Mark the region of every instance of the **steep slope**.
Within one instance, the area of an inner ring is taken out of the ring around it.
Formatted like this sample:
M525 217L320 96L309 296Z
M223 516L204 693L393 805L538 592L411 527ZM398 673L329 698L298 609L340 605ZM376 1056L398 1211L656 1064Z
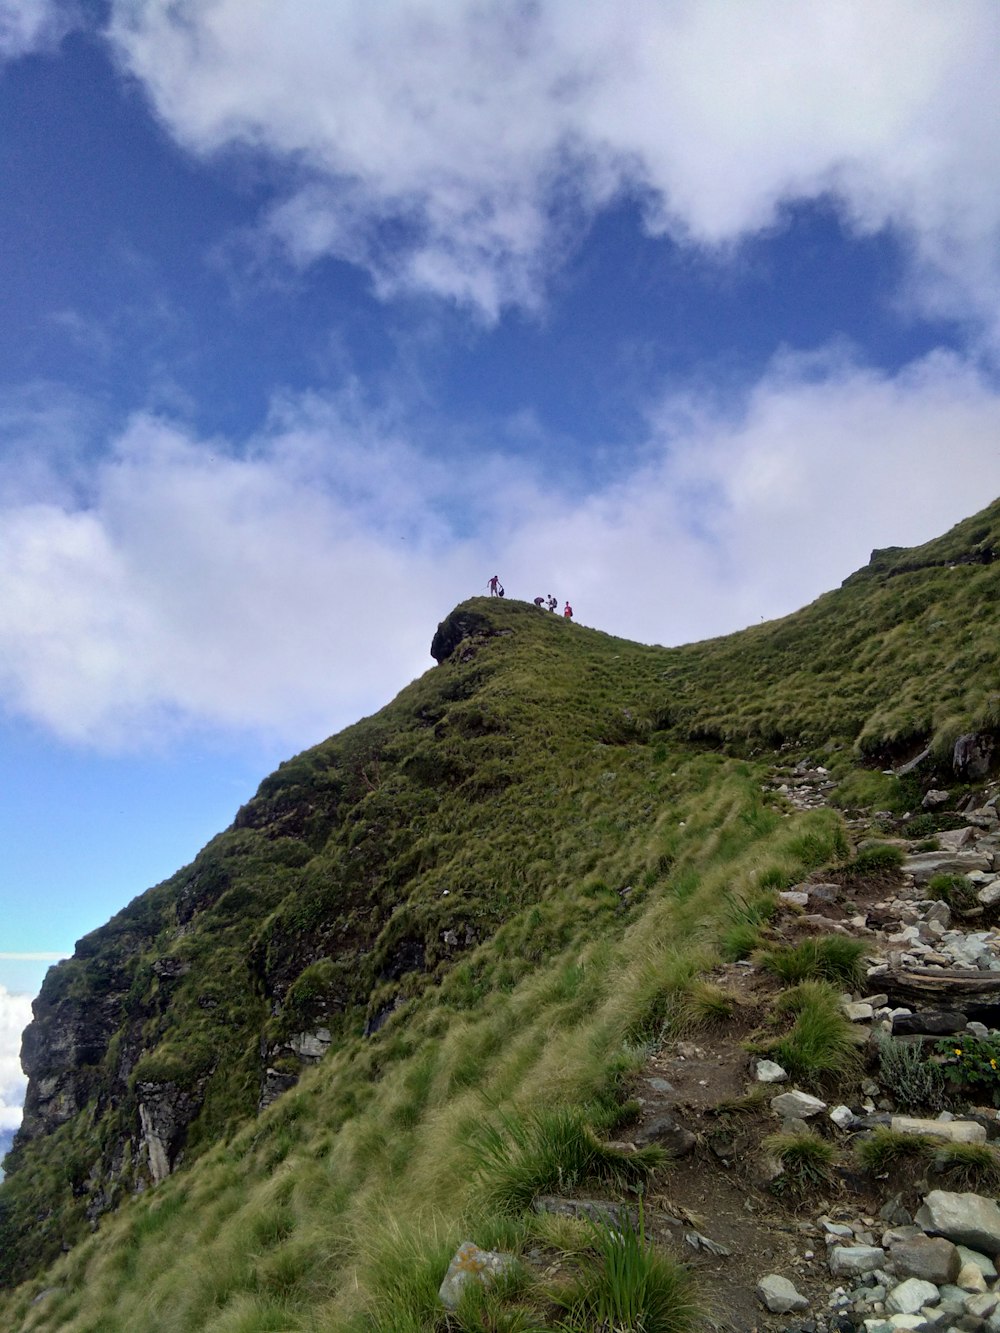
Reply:
M0 1237L6 1277L15 1281L85 1235L89 1223L152 1182L176 1201L188 1174L208 1182L232 1142L259 1174L289 1113L340 1127L334 1157L374 1096L400 1135L420 1130L421 1081L478 1087L515 1023L564 1021L569 1044L581 988L594 987L581 1011L608 1009L593 1064L555 1086L600 1092L627 1034L648 1026L664 964L628 972L638 939L683 939L742 919L759 890L846 850L835 819L782 815L760 803L768 746L824 746L827 763L844 773L856 758L905 758L930 746L923 782L957 759L989 766L997 744L1000 671L995 653L1000 501L938 541L910 552L875 552L870 566L797 615L718 640L672 650L634 645L515 603L473 599L440 626L432 648L440 663L380 713L279 767L225 832L175 877L136 899L47 977L23 1051L30 1080L26 1114L0 1198ZM494 1027L472 1043L472 1066L453 1048L444 1074L427 1051L488 1009ZM320 1060L305 1100L289 1094L258 1121L256 1115ZM383 1076L402 1048L426 1061L399 1073L408 1093ZM527 1086L529 1063L492 1090L501 1099ZM365 1175L340 1163L339 1207ZM398 1182L405 1163L394 1161L372 1180ZM558 1042L538 1032L535 1046L556 1061ZM165 1178L206 1153L205 1168ZM589 955L591 982L571 971ZM726 755L758 755L752 767Z

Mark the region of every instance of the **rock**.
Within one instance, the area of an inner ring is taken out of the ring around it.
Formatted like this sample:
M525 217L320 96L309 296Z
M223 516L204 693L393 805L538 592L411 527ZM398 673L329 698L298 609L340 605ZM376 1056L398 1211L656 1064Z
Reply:
M966 1263L961 1268L955 1279L955 1285L965 1292L972 1293L981 1293L987 1290L986 1278L980 1268L975 1263Z
M758 1296L770 1312L780 1314L805 1310L809 1305L808 1300L800 1294L789 1279L776 1274L771 1274L759 1279L756 1290Z
M684 1156L691 1152L697 1143L696 1136L668 1115L662 1115L651 1120L632 1136L632 1140L638 1148L655 1143L667 1150L672 1156L679 1157Z
M973 871L990 871L992 866L987 855L980 851L975 851L951 853L942 851L915 855L906 859L903 864L903 870L913 875L917 886L925 885L937 873L953 873L965 875Z
M948 1142L973 1143L985 1143L987 1135L985 1127L973 1121L954 1120L950 1121L925 1119L902 1116L891 1116L890 1129L895 1132L908 1135L924 1135L944 1140Z
M886 1299L886 1309L889 1314L916 1314L924 1305L937 1303L939 1298L937 1284L917 1277L910 1277L889 1292Z
M992 1256L1000 1255L1000 1211L995 1202L973 1193L956 1193L934 1189L926 1195L923 1206L918 1210L915 1220L927 1233L942 1235L958 1244L963 1244Z
M966 1024L965 1016L961 1011L922 1011L915 1013L895 1013L892 1019L892 1035L924 1035L945 1036L962 1032Z
M828 1261L831 1274L836 1277L856 1276L879 1269L885 1261L885 1255L881 1247L867 1246L833 1246L830 1251Z
M874 1013L872 1005L863 1001L859 1002L849 1001L841 1005L842 1010L849 1021L854 1022L871 1021Z
M786 1071L776 1062L764 1058L757 1061L755 1072L756 1080L761 1083L779 1083L787 1080L788 1076Z
M816 1115L827 1109L827 1104L820 1099L798 1090L794 1090L776 1096L770 1100L771 1109L778 1114L786 1117L806 1119Z
M974 782L988 776L994 759L997 747L995 737L988 732L967 733L959 737L954 745L952 755L952 766L956 776L966 781Z
M508 1271L514 1263L514 1255L491 1251L483 1251L470 1241L466 1241L459 1248L452 1260L439 1289L439 1298L447 1309L456 1310L465 1286L472 1280L486 1285L494 1278Z
M968 846L974 840L975 834L972 827L967 826L957 829L941 831L936 835L939 846L942 851L957 852Z
M949 792L945 790L931 788L924 796L922 800L921 805L924 810L931 810L947 804L950 798Z
M808 904L809 898L809 894L805 892L790 890L779 892L778 897L781 902L788 906L803 908Z
M834 1108L829 1114L829 1118L839 1129L846 1129L853 1124L855 1117L854 1113L849 1106L841 1104Z
M985 1292L971 1295L966 1299L965 1306L967 1313L979 1319L984 1320L990 1316L1000 1303L1000 1298L994 1292Z
M978 890L975 896L978 903L984 907L994 907L1000 900L1000 878L993 880Z
M890 1256L898 1274L908 1278L917 1278L937 1285L956 1282L963 1264L956 1245L944 1238L920 1235L891 1244Z
M986 1279L991 1281L997 1277L998 1271L992 1260L986 1255L959 1244L957 1249L962 1265L973 1264L978 1267Z

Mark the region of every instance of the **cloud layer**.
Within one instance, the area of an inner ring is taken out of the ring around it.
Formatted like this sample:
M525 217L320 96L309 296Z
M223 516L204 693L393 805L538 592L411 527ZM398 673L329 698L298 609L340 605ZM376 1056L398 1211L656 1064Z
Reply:
M21 1035L31 1018L31 998L27 995L11 993L0 983L0 1130L15 1128L19 1125L26 1082L21 1070L19 1058Z
M384 294L423 290L464 302L493 318L505 303L537 304L552 266L595 210L623 191L643 199L649 228L685 242L718 249L779 223L784 204L830 196L859 233L894 227L910 252L909 295L924 308L977 323L995 337L1000 281L1000 80L1000 10L989 0L958 0L947 6L912 0L791 5L775 0L742 6L727 0L628 0L612 6L550 0L515 5L462 0L444 7L433 0L281 6L261 0L115 0L110 33L123 65L143 82L162 121L193 152L208 155L237 146L267 151L287 163L292 183L265 220L269 232L299 264L331 253L369 267Z
M447 467L352 400L304 396L277 404L266 427L251 441L198 440L167 419L137 415L68 493L51 494L36 452L29 468L15 449L0 481L0 692L9 710L40 722L68 740L112 748L145 746L181 727L259 729L292 744L308 744L388 701L400 686L431 664L426 651L436 623L459 600L482 591L497 567L511 595L526 599L547 591L572 600L583 622L643 641L676 643L720 633L791 611L834 585L867 560L872 546L926 541L1000 493L1000 393L973 368L939 353L892 380L837 357L781 358L738 407L692 396L666 397L652 410L633 465L610 488L571 498L526 464L479 456L475 468Z

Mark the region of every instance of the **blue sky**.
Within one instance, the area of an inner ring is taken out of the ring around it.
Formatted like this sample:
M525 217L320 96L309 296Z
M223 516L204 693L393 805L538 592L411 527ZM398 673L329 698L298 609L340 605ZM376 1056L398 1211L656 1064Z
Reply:
M677 644L796 610L865 562L873 546L926 541L1000 493L1000 12L991 1L742 1L392 0L0 0L0 839L0 1126L18 1117L17 1037L49 958L191 858L280 760L379 707L425 668L436 622L498 570L511 595L570 598L581 621L643 641Z

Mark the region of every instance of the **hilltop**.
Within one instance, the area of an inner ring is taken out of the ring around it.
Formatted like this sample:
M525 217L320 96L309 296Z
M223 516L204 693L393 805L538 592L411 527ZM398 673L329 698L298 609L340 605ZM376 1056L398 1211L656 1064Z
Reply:
M632 1078L697 1009L701 974L759 944L780 891L815 871L851 865L860 813L885 836L931 834L955 821L955 803L995 771L1000 753L1000 670L996 650L1000 500L936 541L912 550L876 551L867 567L794 616L676 650L630 643L513 601L474 598L447 615L433 638L436 665L380 712L281 765L220 835L173 877L136 898L48 974L23 1043L29 1096L0 1197L3 1277L12 1285L71 1253L10 1300L9 1327L111 1330L397 1327L376 1314L386 1265L416 1254L429 1273L473 1216L483 1237L554 1246L523 1229L531 1191L502 1201L481 1167L531 1131L530 1107L549 1106L590 1143L624 1123ZM801 810L781 790L781 777L807 756L829 776L829 800ZM616 1159L607 1176L623 1189L661 1166L655 1151ZM949 786L949 807L933 817L920 808L926 792ZM35 1308L27 1303L44 1282L58 1292ZM434 1327L418 1310L408 1328Z

